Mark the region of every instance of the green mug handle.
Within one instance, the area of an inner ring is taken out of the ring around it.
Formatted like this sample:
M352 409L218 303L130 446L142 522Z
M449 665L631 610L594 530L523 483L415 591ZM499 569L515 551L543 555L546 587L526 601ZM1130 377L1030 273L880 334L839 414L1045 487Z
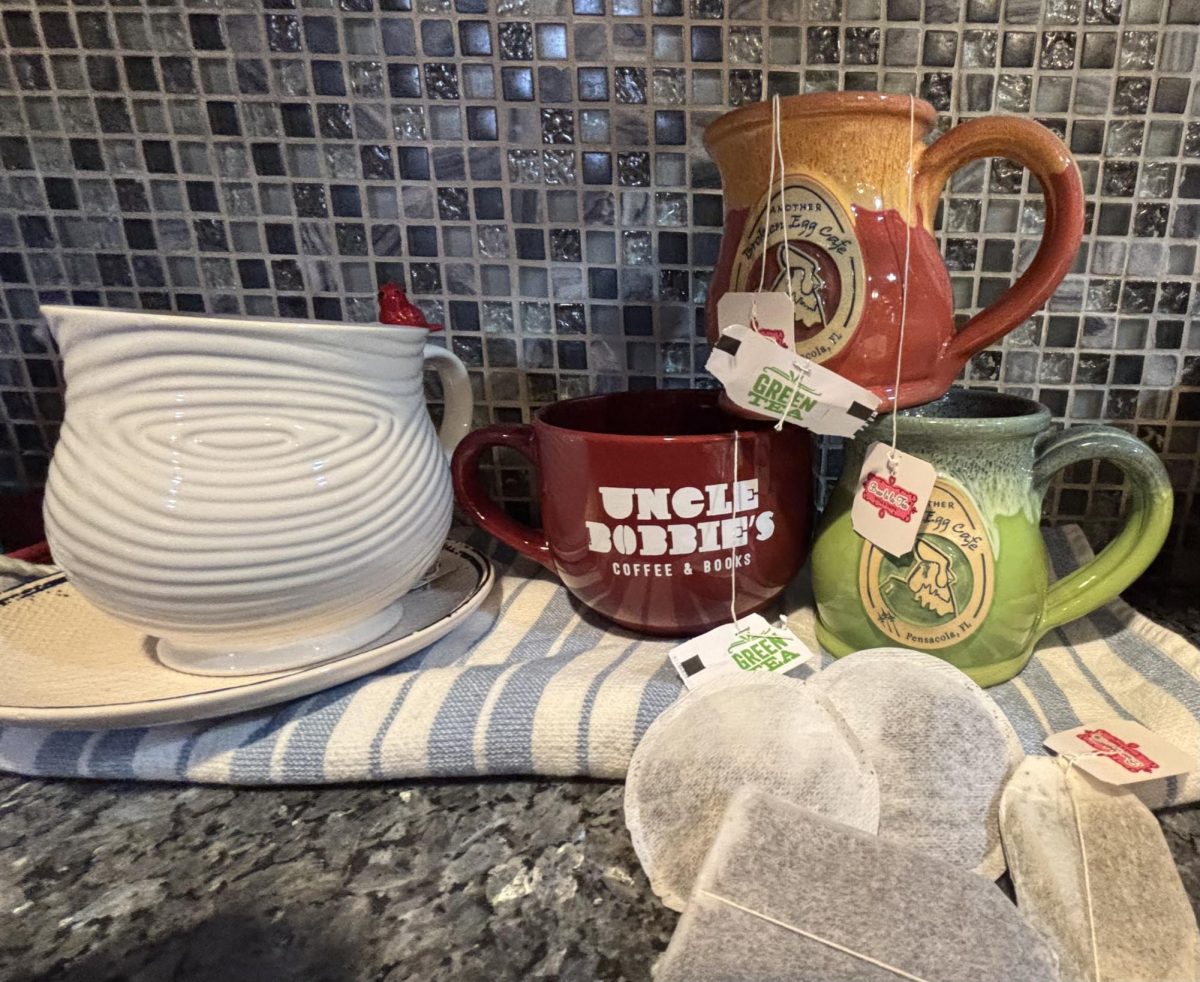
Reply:
M1054 474L1069 465L1098 458L1114 463L1129 477L1132 488L1130 513L1120 533L1093 559L1049 586L1038 636L1088 613L1117 596L1142 574L1158 554L1167 536L1173 512L1173 496L1168 475L1159 457L1135 436L1108 426L1093 425L1070 428L1050 438L1038 450L1032 473L1034 494L1041 501Z

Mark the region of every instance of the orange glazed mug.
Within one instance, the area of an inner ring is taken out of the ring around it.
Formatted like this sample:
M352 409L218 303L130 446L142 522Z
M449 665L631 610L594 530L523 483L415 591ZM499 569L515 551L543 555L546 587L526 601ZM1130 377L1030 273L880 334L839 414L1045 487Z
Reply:
M922 142L938 118L931 104L905 96L874 93L827 93L782 98L780 133L784 163L782 203L778 170L771 191L772 105L763 101L723 115L705 131L705 144L724 182L724 235L708 298L707 329L710 342L717 337L716 303L725 292L756 290L762 277L765 289L787 292L789 268L795 313L796 351L878 394L882 410L923 404L942 395L970 356L1008 333L1044 303L1071 266L1082 236L1084 204L1079 170L1065 145L1043 125L1019 117L996 116L965 121L928 146ZM931 229L939 197L951 173L972 160L995 156L1009 158L1025 166L1036 178L1045 198L1045 225L1040 246L1028 268L998 300L956 329L950 280ZM907 228L911 230L908 304L900 385L895 385ZM911 155L915 171L910 212L907 175Z

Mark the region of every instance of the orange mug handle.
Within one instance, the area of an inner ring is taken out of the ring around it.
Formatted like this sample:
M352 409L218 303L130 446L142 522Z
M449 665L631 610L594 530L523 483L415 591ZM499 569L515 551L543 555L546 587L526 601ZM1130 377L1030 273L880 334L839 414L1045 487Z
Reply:
M1023 165L1038 179L1045 201L1045 224L1039 249L1029 267L995 303L975 315L958 331L947 350L965 362L971 355L996 341L1044 304L1073 264L1082 237L1084 218L1084 196L1078 167L1067 148L1057 136L1042 125L1020 117L992 116L968 121L950 130L926 149L919 163L914 194L926 217L934 215L943 188L953 172L973 160L989 157L1005 157Z

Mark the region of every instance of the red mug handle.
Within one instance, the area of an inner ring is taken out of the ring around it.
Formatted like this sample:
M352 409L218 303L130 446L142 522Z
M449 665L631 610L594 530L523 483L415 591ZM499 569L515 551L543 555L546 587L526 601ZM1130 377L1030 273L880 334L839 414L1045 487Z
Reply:
M1040 246L1028 268L996 302L971 318L953 338L948 351L965 362L974 353L991 344L1043 305L1071 267L1080 244L1084 220L1084 198L1079 170L1066 146L1047 128L1028 119L1007 116L992 116L968 121L950 130L926 149L919 164L915 194L927 217L933 215L945 184L953 172L973 160L988 157L1005 157L1023 165L1038 179L1045 201L1045 225Z
M458 444L451 461L451 473L456 500L477 524L505 544L554 571L548 541L543 531L523 524L508 516L490 497L479 474L479 463L484 452L494 446L503 446L518 451L537 466L537 454L533 428L528 425L495 424L470 433Z

